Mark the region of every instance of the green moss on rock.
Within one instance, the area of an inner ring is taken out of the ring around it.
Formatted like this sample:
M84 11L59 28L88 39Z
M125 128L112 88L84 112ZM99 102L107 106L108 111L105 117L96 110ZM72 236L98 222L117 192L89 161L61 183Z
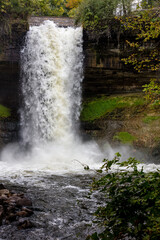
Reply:
M143 120L144 123L149 124L156 120L160 119L160 116L146 116Z
M8 108L0 104L0 117L2 118L6 118L11 116L11 110Z
M84 121L91 121L102 118L103 117L108 114L113 112L117 109L123 109L132 107L132 108L144 105L145 103L145 101L143 97L136 96L132 96L128 95L130 96L121 96L103 97L99 98L89 101L83 105L83 107L81 115L81 120Z
M124 144L132 144L135 139L136 141L136 137L127 132L119 132L115 134L113 138L113 140L117 140Z

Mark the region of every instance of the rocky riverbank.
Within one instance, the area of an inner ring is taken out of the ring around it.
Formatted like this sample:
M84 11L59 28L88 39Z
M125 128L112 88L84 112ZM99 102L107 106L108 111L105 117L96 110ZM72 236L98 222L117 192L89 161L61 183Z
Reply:
M8 189L2 184L0 184L0 225L9 224L13 222L16 224L18 229L24 229L33 227L34 225L29 219L29 218L33 213L32 204L31 200L26 197L25 197L23 193L16 193Z

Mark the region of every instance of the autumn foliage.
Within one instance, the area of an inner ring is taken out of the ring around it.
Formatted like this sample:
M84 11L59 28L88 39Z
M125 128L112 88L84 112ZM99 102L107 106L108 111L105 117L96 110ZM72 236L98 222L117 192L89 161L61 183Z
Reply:
M134 66L132 67L139 72L145 71L156 72L157 74L157 78L151 80L149 84L145 84L143 91L145 92L147 101L155 106L160 106L160 79L158 73L160 70L160 16L159 11L160 13L160 8L150 9L141 11L134 16L127 17L125 18L121 18L121 22L127 31L131 32L133 37L132 40L126 40L129 47L130 55L122 60L125 64Z
M78 7L78 5L83 1L81 0L67 0L66 7L71 9L74 8Z
M156 71L160 70L160 40L159 42L160 34L160 22L159 13L160 9L155 10L151 9L150 10L142 11L138 14L137 15L124 18L124 20L122 17L121 21L126 30L132 32L132 35L136 37L134 41L127 40L127 43L130 48L130 51L133 53L127 58L123 59L126 65L127 64L132 64L137 71L140 72L144 70Z

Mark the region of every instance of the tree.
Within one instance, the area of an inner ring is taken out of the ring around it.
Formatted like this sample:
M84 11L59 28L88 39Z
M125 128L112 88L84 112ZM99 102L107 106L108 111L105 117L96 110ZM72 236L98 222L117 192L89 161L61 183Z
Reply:
M147 10L143 10L139 12L134 16L130 17L121 18L121 22L127 31L131 31L133 36L135 36L134 41L127 40L127 43L130 49L131 54L127 58L121 59L126 63L124 64L129 64L133 66L136 71L140 72L145 71L156 72L160 71L160 26L159 9L149 9ZM159 77L156 79L152 79L150 84L144 86L144 91L147 95L146 96L147 99L159 105L160 103L160 92Z
M141 2L142 7L146 8L155 7L159 6L160 4L159 0L142 0L142 4Z
M1 0L0 3L0 14L6 14L8 10L9 11L10 11L11 5L11 1L9 0Z
M135 41L130 42L132 41L127 40L127 43L131 49L132 53L128 58L123 59L126 64L130 63L131 64L133 65L135 69L139 72L146 70L156 71L160 69L160 40L158 39L160 35L160 20L158 16L159 15L159 11L147 10L145 11L140 12L140 14L132 17L128 17L121 20L126 30L131 30L133 34L134 36L135 34Z
M77 10L79 6L82 1L83 0L67 0L66 3L66 8L69 10L68 15L70 17L75 17L76 15Z
M66 7L66 0L50 0L51 7L52 11L52 15L57 16L67 16L68 12L67 8Z
M108 23L110 19L114 17L116 6L117 8L117 0L98 0L100 1L94 0L83 0L79 6L75 17L77 22L80 22L85 28L93 30L104 29Z
M75 16L76 21L82 23L83 26L88 29L95 30L100 30L107 29L112 18L113 19L117 14L120 15L128 15L132 10L132 6L133 0L98 0L100 1L94 0L82 0L77 9Z
M0 15L2 19L2 16L11 16L15 18L17 17L26 18L27 16L33 14L31 15L46 16L58 16L67 15L66 1L64 0L19 0L1 0L0 3Z
M71 8L69 9L76 8L78 7L82 0L67 0L66 7Z

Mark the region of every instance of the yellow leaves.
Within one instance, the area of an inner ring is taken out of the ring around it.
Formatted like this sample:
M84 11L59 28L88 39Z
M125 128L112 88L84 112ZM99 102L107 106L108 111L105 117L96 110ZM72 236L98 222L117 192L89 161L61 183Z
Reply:
M62 16L64 12L64 9L61 5L59 8L55 8L53 11L53 15L58 16Z
M147 10L145 11L141 11L140 15L139 16L135 16L122 18L123 17L119 18L125 29L130 30L136 31L136 38L137 40L141 40L141 38L145 42L149 41L151 39L158 38L159 35L160 37L160 19L158 15L155 15L158 13L153 13L155 12L151 10Z
M5 12L5 6L3 4L1 7L1 12Z
M0 3L0 13L7 13L8 10L11 5L11 4L10 0L1 0Z
M160 20L159 16L154 13L153 11L147 10L146 11L142 11L139 16L127 17L126 18L122 17L120 19L121 22L125 28L126 29L130 31L133 31L133 36L135 36L135 38L132 42L127 40L126 42L129 47L129 51L133 53L128 57L121 60L126 64L130 64L139 72L143 71L144 70L156 71L160 70L160 43L158 39L160 36Z
M78 6L81 2L83 0L67 0L66 7L68 8L72 8L70 9L74 8L78 7Z
M126 41L126 42L130 47L135 48L139 48L140 47L139 43L135 42L131 42L127 40Z

